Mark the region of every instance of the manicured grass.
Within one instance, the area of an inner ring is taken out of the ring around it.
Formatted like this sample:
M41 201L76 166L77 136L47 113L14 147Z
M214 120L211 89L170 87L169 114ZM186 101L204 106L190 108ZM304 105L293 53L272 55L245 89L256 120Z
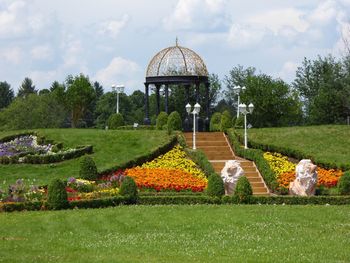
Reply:
M106 209L8 213L0 213L0 261L10 262L208 262L349 262L350 228L348 221L350 214L350 206L227 206L200 205L196 206L124 206Z
M169 140L169 136L163 131L116 131L111 130L107 131L92 129L39 129L38 132L48 138L59 142L63 142L65 147L74 147L80 145L92 145L94 153L91 155L96 163L98 170L103 170L119 164L121 164L138 156L146 154ZM35 179L38 185L48 184L54 178L66 179L71 176L76 177L79 175L79 158L58 163L38 165L29 164L7 165L0 165L0 189L2 184L6 186L20 178L31 180ZM7 131L5 132L0 132L0 137L20 132Z
M326 125L324 126L292 127L280 128L274 128L252 129L248 130L248 139L258 143L286 147L293 149L299 150L306 154L316 158L316 159L325 163L334 163L339 167L343 164L350 164L350 126L340 125ZM239 132L243 135L243 131Z

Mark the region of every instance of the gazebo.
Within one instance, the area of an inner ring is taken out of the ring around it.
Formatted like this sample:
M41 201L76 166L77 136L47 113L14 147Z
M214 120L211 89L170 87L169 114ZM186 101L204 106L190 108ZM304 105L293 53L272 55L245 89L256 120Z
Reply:
M190 88L195 88L195 98L196 102L199 102L200 95L200 85L205 84L205 99L206 105L200 105L204 108L206 117L205 116L204 125L202 119L198 118L198 131L209 131L209 90L210 84L208 78L208 72L205 63L201 57L191 49L178 45L178 42L176 38L176 45L164 49L157 53L151 60L147 68L145 86L145 117L144 122L146 125L150 125L149 111L149 89L150 85L154 85L156 94L156 114L160 114L160 89L164 85L165 107L164 111L168 113L168 105L169 85L172 84L182 86L186 89L186 100L183 104L183 107L190 102ZM187 116L184 122L185 132L190 130L189 120Z

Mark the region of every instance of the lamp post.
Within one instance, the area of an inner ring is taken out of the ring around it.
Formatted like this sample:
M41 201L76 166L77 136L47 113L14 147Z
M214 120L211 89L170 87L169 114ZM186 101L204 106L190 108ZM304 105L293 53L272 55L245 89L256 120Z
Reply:
M244 125L245 129L244 136L244 143L245 149L248 149L247 144L247 120L246 115L248 114L252 114L252 113L254 109L254 105L251 103L250 103L247 108L246 104L239 104L239 112L241 112L244 116Z
M196 115L198 115L201 107L199 103L197 103L195 104L192 112L191 111L192 106L188 103L185 107L188 114L193 114L193 150L196 150Z
M239 117L239 113L240 97L240 92L245 90L246 88L245 86L241 87L242 86L236 86L232 89L238 94L237 109L237 118Z
M124 85L112 85L112 91L117 93L117 100L116 109L116 113L119 113L119 93L123 93L124 91L124 87L125 89Z

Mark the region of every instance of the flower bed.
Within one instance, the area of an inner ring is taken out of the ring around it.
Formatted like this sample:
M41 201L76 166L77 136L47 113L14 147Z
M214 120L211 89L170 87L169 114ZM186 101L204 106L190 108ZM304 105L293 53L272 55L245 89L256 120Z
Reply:
M179 169L159 168L148 168L137 167L130 169L126 169L125 174L133 178L140 189L155 189L156 191L169 190L181 191L184 190L190 190L194 192L202 192L206 187L207 183L206 179L199 177L193 175L187 172L183 171Z
M15 135L6 137L0 140L0 164L9 164L24 163L41 164L52 163L79 157L85 154L92 153L92 146L80 146L75 149L62 149L62 143L53 144L53 143L44 144L44 137L39 137L33 133L34 134L20 134L16 136Z
M264 157L268 162L271 168L275 173L278 182L280 187L285 188L289 188L290 183L295 180L295 169L296 165L288 160L288 157L282 155L278 153L273 153L268 152L264 153ZM318 167L317 169L318 177L318 181L317 186L321 186L329 188L334 187L337 185L339 179L344 173L340 170L336 170L332 169L328 170L323 168Z
M167 190L178 191L189 190L193 192L201 192L207 187L207 180L205 174L197 166L193 161L189 159L185 152L183 151L182 147L178 145L164 155L162 155L155 159L140 166L130 169L125 170L125 174L134 178L135 181L140 189L153 189L157 191L162 191Z

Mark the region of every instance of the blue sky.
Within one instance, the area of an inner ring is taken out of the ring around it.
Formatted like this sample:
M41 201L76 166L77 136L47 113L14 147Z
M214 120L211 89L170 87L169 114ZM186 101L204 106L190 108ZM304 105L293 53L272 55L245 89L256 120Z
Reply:
M124 84L128 94L137 89L142 89L147 65L151 58L161 49L174 45L177 36L180 45L190 48L202 56L210 73L217 73L222 80L233 66L239 65L256 67L258 71L279 77L290 83L294 78L296 69L301 63L304 57L314 59L318 54L322 56L329 54L339 57L345 53L342 37L350 38L350 0L326 0L322 1L310 0L248 0L242 1L226 0L98 0L62 0L58 1L36 0L18 1L0 0L0 81L7 81L16 92L24 77L30 77L38 89L48 88L54 80L62 82L68 74L88 74L91 80L100 82L108 92L112 84Z

